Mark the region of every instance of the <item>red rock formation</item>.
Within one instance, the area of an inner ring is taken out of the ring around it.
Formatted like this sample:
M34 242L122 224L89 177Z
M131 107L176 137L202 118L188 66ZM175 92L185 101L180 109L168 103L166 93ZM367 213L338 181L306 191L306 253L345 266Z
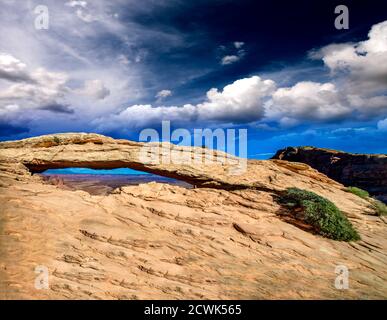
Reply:
M334 150L309 147L288 147L278 151L272 159L280 159L288 161L306 163L320 172L325 174L329 177L347 186L353 186L358 187L367 191L372 195L381 200L387 203L387 155L367 154L353 154Z
M247 162L247 171L239 175L229 175L228 164L217 163L201 164L146 164L139 161L138 154L142 144L90 134L65 134L0 143L0 249L0 299L254 299L335 298L339 299L382 298L387 297L387 228L385 219L375 215L368 202L344 190L343 186L305 164L276 160ZM119 166L137 168L190 182L194 181L200 188L188 189L173 185L153 183L122 187L107 195L92 195L83 191L64 190L44 183L40 177L29 172L67 166L109 168ZM278 192L289 187L297 187L312 191L333 201L352 223L361 235L361 241L347 243L331 240L311 233L286 222L280 217L287 212L275 201ZM346 290L335 289L336 265L348 266L350 288ZM44 266L49 272L49 288L40 290L35 287L37 266ZM174 152L195 153L195 148L174 147Z

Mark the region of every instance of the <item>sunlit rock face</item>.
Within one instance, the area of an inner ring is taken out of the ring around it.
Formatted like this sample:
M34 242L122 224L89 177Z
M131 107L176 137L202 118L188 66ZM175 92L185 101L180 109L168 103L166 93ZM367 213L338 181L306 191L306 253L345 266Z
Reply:
M216 161L204 164L142 163L138 156L144 144L125 140L118 140L94 134L60 134L0 143L0 278L2 285L0 298L99 299L218 299L275 298L386 298L387 231L385 218L376 216L367 201L345 191L345 187L305 164L278 160L261 161L249 160L245 171L233 176L229 169L239 161L235 157L229 162ZM288 223L280 217L288 212L275 201L279 193L289 187L296 187L314 192L334 202L358 230L362 240L349 243L330 240ZM122 186L105 195L94 195L81 190L68 190L45 182L37 173L51 168L82 167L101 169L128 167L191 183L195 188L153 182L132 186ZM349 270L349 290L340 290L335 287L337 265L345 265ZM193 155L201 149L166 145L160 145L160 154L170 147L175 152ZM35 282L40 270L47 270L48 288L38 289ZM227 157L222 153L218 153L217 158Z
M288 147L277 152L273 159L279 159L305 163L325 174L329 177L347 186L353 186L358 187L367 191L378 199L387 203L387 155L361 154L353 154L334 150L309 147Z

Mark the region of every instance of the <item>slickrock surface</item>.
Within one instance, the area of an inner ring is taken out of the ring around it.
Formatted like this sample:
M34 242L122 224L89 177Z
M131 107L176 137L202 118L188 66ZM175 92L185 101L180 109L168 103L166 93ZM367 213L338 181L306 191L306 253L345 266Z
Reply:
M366 190L378 199L387 203L387 155L379 154L352 154L334 150L309 147L288 147L277 152L273 159L278 159L306 163L320 172L325 174L329 177L347 186L354 186Z
M0 144L0 299L24 298L73 299L296 299L314 298L365 299L387 298L387 221L375 215L365 200L345 191L343 186L304 164L278 160L262 161L248 160L246 172L241 175L230 175L230 169L239 160L233 157L228 165L215 162L208 164L145 164L139 161L138 155L143 144L122 140L117 140L94 134L59 134ZM275 202L277 193L289 187L297 187L315 192L334 202L348 217L363 238L359 242L346 243L331 240L307 232L284 221L280 216L287 212ZM157 183L152 183L123 187L106 196L92 195L86 192L66 190L44 183L43 179L30 173L61 167L80 167L105 168L128 167L182 180L197 185L196 189ZM335 267L343 264L349 268L349 290L335 289ZM35 284L37 266L46 266L49 271L49 289L37 290ZM173 147L174 151L192 155L202 148ZM218 159L226 155L217 152ZM171 145L163 144L163 151Z

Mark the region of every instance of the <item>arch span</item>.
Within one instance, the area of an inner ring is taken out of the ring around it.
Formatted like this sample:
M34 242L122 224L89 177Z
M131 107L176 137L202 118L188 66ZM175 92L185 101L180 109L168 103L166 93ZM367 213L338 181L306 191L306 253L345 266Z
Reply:
M240 177L233 177L228 174L230 170L230 156L222 152L214 151L214 157L217 161L209 164L195 163L176 163L172 161L154 164L142 162L140 155L146 144L124 140L115 139L96 134L72 133L68 134L58 134L32 138L11 142L0 143L1 154L23 164L32 173L41 173L49 169L79 168L102 169L110 169L127 168L178 180L197 186L228 189L245 188L250 186L237 183ZM194 159L199 153L204 155L203 148L187 147L178 146L167 143L160 143L152 146L157 146L160 157L167 152L171 152L171 158L182 156Z

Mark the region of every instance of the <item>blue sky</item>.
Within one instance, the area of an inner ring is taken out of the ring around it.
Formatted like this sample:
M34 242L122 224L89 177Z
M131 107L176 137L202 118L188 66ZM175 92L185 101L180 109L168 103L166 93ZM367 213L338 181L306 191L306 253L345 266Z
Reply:
M168 0L64 1L42 0L36 1L0 0L0 127L0 140L10 140L57 132L95 132L121 138L137 140L143 128L159 128L162 120L169 120L174 128L248 128L248 157L266 159L277 150L286 146L309 145L362 153L387 153L387 3L383 1L354 2L350 1L232 1L226 0L188 1ZM336 30L334 10L337 4L346 4L349 10L349 30ZM47 5L49 16L49 30L37 30L34 25L37 14L33 12L37 5Z
M97 170L86 168L66 168L64 169L50 169L45 171L44 174L50 175L61 174L86 174L107 175L151 175L148 173L131 169L127 168L122 168L106 170Z

